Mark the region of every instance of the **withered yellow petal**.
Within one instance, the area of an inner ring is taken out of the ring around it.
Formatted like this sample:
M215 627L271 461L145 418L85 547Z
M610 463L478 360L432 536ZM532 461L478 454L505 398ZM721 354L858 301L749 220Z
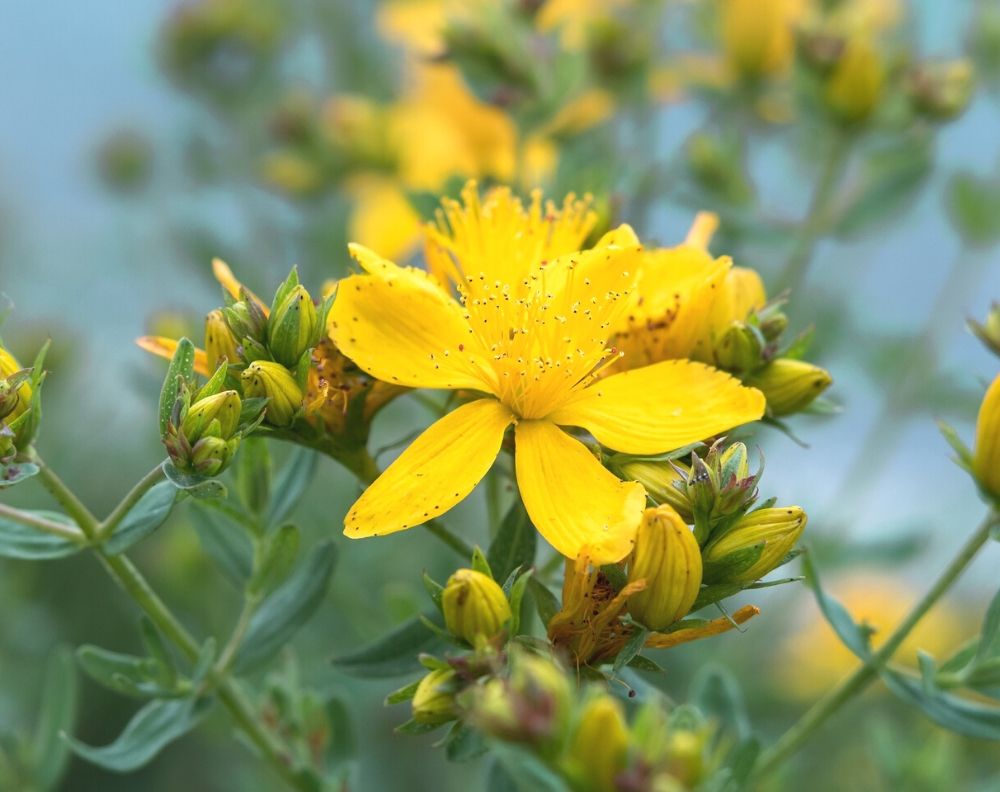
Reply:
M340 281L328 325L329 334L338 348L368 373L386 382L412 387L479 390L492 392L482 346L458 304L428 280L421 282L398 267L403 275L389 279L372 275L355 275Z
M178 340L159 336L144 336L136 339L136 344L145 351L169 360L173 358L178 345ZM197 373L210 377L213 372L209 369L206 351L196 348L194 360L194 369Z
M269 306L254 293L248 289L236 278L231 269L222 259L215 258L212 262L213 275L228 294L236 300L242 299L241 290L246 290L247 294L260 306L266 317L269 313Z
M597 565L618 561L630 552L646 500L643 488L635 482L622 482L604 468L584 445L548 421L520 421L516 428L515 468L518 486L526 509L538 531L559 553L574 559L584 548L588 548L592 562Z
M362 538L397 532L423 523L442 514L467 497L486 474L498 455L506 428L515 420L512 414L495 399L480 399L464 405L449 413L423 432L360 497L345 518L345 535L351 538Z
M702 364L684 360L672 360L613 375L580 391L547 418L557 424L583 427L605 446L621 452L635 454L656 454L679 448L760 418L765 410L765 397L756 389L745 387L728 374Z

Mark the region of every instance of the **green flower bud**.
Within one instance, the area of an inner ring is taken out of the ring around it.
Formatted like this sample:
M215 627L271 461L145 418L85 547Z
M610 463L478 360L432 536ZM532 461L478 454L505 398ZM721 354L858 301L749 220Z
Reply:
M457 719L458 711L455 699L455 693L457 686L457 676L452 668L433 670L421 679L411 703L414 720L421 724L437 726Z
M209 477L218 475L228 466L235 454L240 442L238 436L228 440L219 437L210 435L202 438L193 445L191 456L191 468L198 474Z
M984 323L980 324L974 320L969 319L968 326L971 332L993 353L1000 356L1000 303L993 303Z
M0 419L7 419L8 424L29 409L31 402L32 390L28 381L31 373L30 369L22 369L15 358L6 350L0 346L0 404Z
M442 605L446 626L451 633L474 646L488 641L499 635L504 625L511 617L511 609L501 587L489 576L471 569L460 569L449 578L442 594Z
M600 792L618 789L616 777L625 770L628 756L629 734L621 704L609 694L601 693L590 700L585 706L571 743L567 760L570 773L584 789Z
M267 422L275 426L283 427L290 425L302 406L303 392L290 372L283 366L276 362L257 360L245 369L241 375L245 397L265 397L269 399L265 414Z
M263 338L267 323L267 318L261 306L253 299L247 298L234 303L222 309L227 324L235 338L241 342L247 338L259 341Z
M233 390L227 390L200 400L191 406L182 421L181 430L189 443L194 444L204 437L208 436L228 440L237 430L243 403L238 393Z
M295 367L304 353L314 345L318 322L317 310L308 292L303 286L297 285L289 292L271 314L268 323L268 348L276 361L291 368Z
M766 398L769 414L778 417L798 412L806 408L833 382L828 371L806 362L788 358L780 358L774 360L747 380L746 384L757 388L763 392Z
M636 536L635 544L628 571L629 583L645 580L645 588L629 598L628 607L633 617L652 630L662 630L685 616L690 610L699 592L702 578L702 561L699 546L691 530L671 507L665 505L644 511Z
M239 343L226 321L225 315L221 309L212 310L206 317L205 330L205 346L209 367L214 369L220 365L224 359L230 363L236 363L240 357L238 351Z
M716 364L719 368L739 374L753 371L763 363L763 355L765 340L760 330L744 322L737 321L730 324L715 341L713 352Z
M808 519L805 512L797 506L762 509L746 514L737 521L732 529L706 547L704 555L705 569L706 582L753 582L762 577L779 565L792 549L804 530Z
M689 469L680 462L633 460L616 466L615 470L621 479L627 481L636 481L642 484L648 495L658 504L669 504L686 520L692 519L691 503L687 495L685 486Z
M861 36L848 40L841 57L834 67L825 87L824 98L827 107L846 124L863 123L871 117L883 100L885 91L886 71L882 55L876 45L866 38Z
M774 307L770 307L758 313L758 317L760 330L767 342L774 342L780 337L787 327L789 323L787 315Z

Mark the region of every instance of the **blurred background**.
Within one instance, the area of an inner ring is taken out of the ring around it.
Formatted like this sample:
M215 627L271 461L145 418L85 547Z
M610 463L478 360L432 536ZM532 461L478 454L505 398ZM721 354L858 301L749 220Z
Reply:
M106 512L160 456L154 405L163 367L132 344L142 333L201 335L202 316L221 301L208 265L218 255L255 291L267 295L294 264L311 289L348 271L346 240L356 239L397 260L419 260L418 230L440 194L454 194L466 178L544 188L550 196L591 191L605 223L628 221L650 243L678 244L699 208L716 211L723 221L711 249L761 271L772 295L794 286L788 309L795 330L816 326L810 359L832 371L838 414L797 417L787 433L763 426L754 439L767 458L762 494L802 505L811 516L807 536L831 590L858 616L888 628L902 615L984 511L934 423L945 418L969 438L976 405L997 366L964 326L1000 296L1000 3L764 0L749 15L727 0L522 0L518 2L259 0L147 0L112 5L8 2L0 6L0 288L9 301L3 341L23 360L52 337L41 452L98 515ZM296 518L310 538L337 536L342 558L327 602L292 648L308 684L344 698L356 724L357 789L468 789L481 785L481 765L449 766L428 739L393 734L407 713L380 705L395 681L353 681L336 673L327 660L425 607L421 571L445 578L454 566L423 531L348 545L339 526L358 484L332 461L324 459ZM30 733L38 710L44 661L58 645L96 644L125 652L137 646L137 618L89 556L44 563L0 560L0 732ZM828 726L779 782L778 788L851 789L1000 789L996 747L946 733L875 688ZM756 729L772 738L852 666L800 584L754 592L764 614L745 631L658 657L669 673L654 682L681 702L699 664L722 663L742 682ZM261 790L275 787L217 714L135 776L117 777L74 760L58 790ZM226 632L240 601L200 546L187 509L178 509L169 524L135 552L137 562L196 633ZM994 546L927 621L902 659L912 663L917 644L943 656L975 632L997 583ZM84 680L76 735L94 745L112 740L135 706ZM395 443L432 416L409 397L397 400L376 421L372 449ZM475 498L450 514L448 523L475 542L488 540ZM17 505L47 505L42 489L33 483L2 496Z

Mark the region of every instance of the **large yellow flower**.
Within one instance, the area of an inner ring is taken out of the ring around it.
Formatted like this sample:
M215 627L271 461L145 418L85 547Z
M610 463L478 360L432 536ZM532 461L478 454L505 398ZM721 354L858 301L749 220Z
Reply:
M560 212L536 198L527 210L506 189L492 192L481 205L473 187L466 194L466 207L451 205L431 241L442 248L434 263L442 271L444 252L452 260L445 272L458 286L459 300L431 273L394 264L355 244L350 250L365 272L341 281L330 319L330 336L343 352L372 375L398 385L470 391L482 394L432 424L363 494L345 518L345 534L355 538L387 534L417 525L442 514L466 497L486 474L499 453L507 428L514 425L516 475L521 497L535 526L560 553L573 558L587 545L596 564L619 560L629 553L646 499L641 484L621 481L602 467L585 445L559 427L582 427L607 447L627 453L654 454L674 449L761 417L764 397L715 369L686 361L672 361L600 379L597 374L620 354L607 343L633 299L641 246L627 225L607 234L593 249L547 257L586 226L587 210Z

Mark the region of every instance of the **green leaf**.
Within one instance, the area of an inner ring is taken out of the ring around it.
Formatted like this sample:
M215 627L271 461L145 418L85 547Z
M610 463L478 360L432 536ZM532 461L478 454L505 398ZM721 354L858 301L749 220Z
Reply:
M170 482L161 482L148 490L122 521L103 547L108 555L116 555L124 551L159 528L168 517L177 497L177 488Z
M964 239L971 244L985 247L995 244L1000 238L1000 230L996 219L1000 214L1000 181L995 177L982 177L973 173L964 172L953 175L948 184L946 202L951 220Z
M156 667L158 680L163 684L169 687L175 684L177 676L174 658L162 636L151 620L144 616L140 624L140 630L143 644Z
M357 745L352 723L351 713L343 700L338 697L333 697L327 701L325 708L330 734L326 757L328 764L335 768L355 758L357 754Z
M930 691L925 690L922 682L888 670L883 670L882 678L886 685L896 696L918 708L932 720L945 728L960 734L976 738L1000 741L1000 708L979 703L942 692L936 688Z
M142 687L154 679L156 669L149 659L111 651L92 645L83 645L76 650L76 658L85 674L97 683L113 691L126 695L137 697L146 697Z
M315 451L297 446L290 455L288 460L275 479L270 507L267 517L268 524L273 525L279 523L290 515L302 496L314 475L317 465L318 455Z
M241 673L257 668L276 654L314 613L327 593L336 558L336 547L331 539L316 545L292 575L290 579L270 596L252 618L236 663L236 669Z
M713 718L726 727L730 728L739 740L745 740L750 732L750 724L743 695L736 678L725 668L715 663L700 668L693 681L690 699L706 717Z
M641 625L635 625L635 630L620 652L614 659L613 670L616 674L636 657L641 650L649 634L649 630Z
M422 575L422 579L425 589L432 600L439 609L443 608L442 602L444 587L432 578L425 570Z
M73 728L77 711L77 682L71 650L61 646L50 658L47 665L39 720L29 749L31 754L32 776L39 790L53 790L64 772L69 754L67 747L61 738L61 734Z
M160 394L158 414L161 439L165 435L178 394L181 381L192 379L194 363L195 348L192 342L186 338L181 338L169 366Z
M666 673L665 669L655 662L648 658L642 655L635 655L627 664L628 667L642 672L657 674L662 674Z
M240 499L253 514L262 515L268 508L270 497L271 475L271 462L266 441L261 437L249 437L242 440L235 466L235 473Z
M412 699L416 692L421 680L417 680L391 693L385 698L384 703L387 706L398 704Z
M177 469L170 460L164 462L164 471L169 481L176 487L192 497L200 499L209 498L225 498L228 494L225 486L217 480L183 472Z
M214 561L227 579L242 592L252 573L253 563L253 548L248 537L242 528L229 522L218 519L215 514L202 507L193 511L193 524L202 546L205 551Z
M1000 590L992 600L985 615L976 657L978 662L1000 654Z
M266 540L259 569L254 575L249 587L250 593L257 594L269 592L285 580L293 568L299 552L301 537L299 529L291 524L284 524Z
M455 723L445 741L445 752L449 761L458 762L467 762L475 760L487 752L488 747L482 734L465 724L458 722Z
M443 628L443 618L437 610L408 619L384 636L354 652L334 658L331 662L341 672L361 678L383 678L400 676L418 670L420 666L417 656L421 652L431 651L443 643L442 639L424 624L423 619Z
M517 635L520 627L520 623L523 598L529 581L533 575L533 569L529 569L518 577L511 588L509 601L512 614L509 627L509 633L512 637Z
M499 580L504 580L515 570L520 567L526 569L532 566L535 558L537 542L537 533L520 499L515 497L514 502L504 518L488 550L487 561Z
M528 584L536 604L536 608L540 619L544 627L547 627L552 618L561 608L558 598L542 583L535 578L531 577Z
M28 560L45 560L61 558L72 555L83 549L83 545L53 534L45 533L37 529L0 517L0 556L4 557ZM69 517L57 512L37 510L28 513L71 527L76 525Z
M12 464L0 465L0 490L14 486L35 475L39 472L39 467L32 463L17 462Z
M162 749L194 728L205 714L212 703L208 700L181 699L152 701L136 713L116 740L107 746L93 748L64 733L63 738L76 755L107 770L120 773L129 773L141 768L154 758Z
M489 563L480 548L477 545L473 550L471 561L472 569L493 579L495 579Z
M444 724L438 724L419 722L413 719L411 719L393 729L395 733L410 735L419 735L428 733L437 729Z
M556 773L545 765L536 756L521 748L509 745L498 744L492 749L518 792L568 792L568 787Z
M817 571L808 553L802 556L802 564L808 585L812 589L818 605L824 616L844 644L862 660L870 656L869 631L856 623L847 610L837 601L826 594L822 588Z

